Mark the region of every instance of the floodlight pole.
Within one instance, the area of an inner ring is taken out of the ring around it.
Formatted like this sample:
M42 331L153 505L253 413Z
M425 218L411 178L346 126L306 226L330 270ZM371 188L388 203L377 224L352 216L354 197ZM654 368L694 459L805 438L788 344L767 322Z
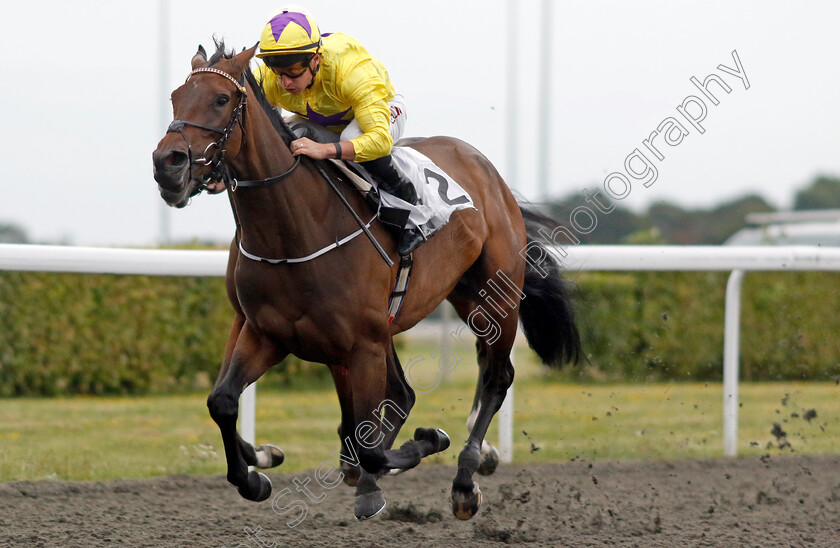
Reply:
M538 140L537 144L538 156L537 160L538 170L537 176L538 188L538 200L547 202L549 194L549 150L551 115L550 95L552 69L551 36L552 0L542 0L540 19L540 45L541 65L536 72L539 76L538 85Z
M158 4L159 12L159 57L158 61L159 73L159 90L158 94L159 114L159 131L167 127L170 119L169 100L168 102L169 91L170 29L169 0L159 0ZM171 244L171 224L170 220L171 208L160 200L159 231L159 244Z
M518 118L517 103L516 53L517 43L517 3L513 0L508 0L507 5L508 40L507 52L506 113L506 141L507 183L509 187L515 188L516 184L518 151L517 146L517 126ZM514 388L512 384L508 390L504 402L499 410L497 419L499 442L499 454L501 462L513 462ZM511 363L513 363L514 350L511 348Z

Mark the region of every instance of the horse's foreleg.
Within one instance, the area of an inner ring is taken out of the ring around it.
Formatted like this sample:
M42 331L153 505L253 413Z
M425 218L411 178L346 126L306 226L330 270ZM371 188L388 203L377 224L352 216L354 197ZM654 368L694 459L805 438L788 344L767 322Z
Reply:
M271 493L271 484L267 477L260 473L248 471L248 464L258 465L261 461L267 465L279 457L269 449L261 459L258 451L242 440L235 429L238 416L239 398L245 387L254 382L272 366L282 360L284 354L277 349L275 345L257 334L248 323L244 323L238 335L230 358L223 368L209 397L207 403L210 415L220 428L228 467L228 481L238 487L240 494L247 499L257 501L265 500Z
M371 341L362 343L341 367L331 369L340 373L333 373L342 411L342 423L341 430L342 440L354 464L358 464L361 468L355 496L354 513L357 519L368 519L379 513L385 506L385 500L376 482L377 475L386 468L384 450L385 435L382 431L382 404L386 400L388 343L380 344Z
M416 400L414 392L406 380L398 357L392 343L386 356L387 374L385 399L382 405L382 418L384 439L382 444L386 450L391 448ZM346 369L336 366L330 368L341 404L342 414L342 422L339 426L338 433L341 440L341 454L347 456L350 452L346 439L353 434L351 427L353 417L352 396ZM344 481L347 485L356 486L360 477L361 469L359 465L351 461L342 459L340 465ZM345 397L340 396L347 393Z
M330 369L336 389L340 404L342 420L338 432L341 441L340 468L345 483L356 488L354 511L356 518L361 520L371 518L380 512L385 506L385 501L380 489L376 483L376 476L368 472L361 467L358 449L359 445L356 441L356 420L353 389L348 367L339 365L331 365Z
M380 425L381 431L378 435L382 441L381 446L384 450L384 461L380 466L377 462L378 471L368 469L370 473L379 474L385 469L398 470L406 470L417 466L424 457L444 450L449 447L450 441L446 433L439 429L417 428L413 439L406 442L398 449L391 448L415 401L415 393L406 380L392 342L390 342L386 356L386 383L385 398L379 401L373 411L373 419Z
M255 466L262 469L272 468L281 465L284 459L284 455L281 449L273 445L266 444L256 448L251 444L243 439L237 433L237 442L241 453L248 466ZM225 356L219 374L219 379L224 377L230 365L233 353L245 322L245 318L242 314L238 312L234 320L226 347Z
M353 430L355 422L354 417L352 391L348 371L345 367L336 365L329 366L339 400L341 412L341 422L338 428L338 434L341 442L340 457L339 463L343 481L350 486L357 486L360 477L361 468L355 455L355 447L352 443Z

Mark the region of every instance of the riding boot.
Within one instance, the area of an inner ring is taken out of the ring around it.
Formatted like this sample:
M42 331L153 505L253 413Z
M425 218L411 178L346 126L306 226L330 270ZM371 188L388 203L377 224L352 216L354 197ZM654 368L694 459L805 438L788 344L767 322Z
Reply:
M376 178L380 189L412 205L418 205L418 197L413 183L397 168L390 155L378 159L361 164ZM409 228L403 230L399 237L398 252L400 256L406 256L427 239L419 228Z
M408 228L403 231L398 246L398 252L400 256L407 256L422 243L426 241L426 237L419 228Z
M361 163L372 175L378 181L378 188L412 205L417 205L418 197L414 186L408 178L398 169L393 160L391 154L377 159Z

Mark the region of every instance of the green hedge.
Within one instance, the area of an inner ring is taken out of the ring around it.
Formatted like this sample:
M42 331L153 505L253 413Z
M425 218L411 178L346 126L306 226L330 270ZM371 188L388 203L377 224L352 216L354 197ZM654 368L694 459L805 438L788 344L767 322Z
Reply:
M728 273L582 273L576 280L577 304L584 347L592 367L582 367L577 374L612 380L654 380L658 379L715 380L722 378L725 290ZM745 275L742 293L740 356L741 378L746 380L817 379L840 379L840 343L836 340L840 329L840 274L808 272L750 272Z
M207 388L218 372L233 315L221 279L27 273L0 273L0 396L166 392ZM576 279L577 304L584 344L591 366L579 367L574 374L607 380L675 379L696 380L721 378L726 273L582 273ZM742 306L741 369L744 379L840 379L840 345L835 338L840 331L840 276L828 273L748 273L745 278ZM268 382L288 385L330 384L326 367L289 360L271 371Z
M0 396L83 394L117 394L160 393L208 388L218 373L234 315L220 278L198 278L59 274L0 272ZM272 370L267 381L287 386L300 377L306 377L311 382L322 382L330 377L326 367L303 363L292 358Z
M28 273L2 273L0 280L0 395L87 393L123 393L164 392L207 383L217 372L233 315L225 295L223 282L218 279Z

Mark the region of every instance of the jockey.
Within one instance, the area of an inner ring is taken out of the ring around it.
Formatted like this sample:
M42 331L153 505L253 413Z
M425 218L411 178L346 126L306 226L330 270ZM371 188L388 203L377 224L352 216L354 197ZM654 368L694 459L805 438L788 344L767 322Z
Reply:
M406 118L404 98L396 92L382 63L371 55L356 39L342 33L322 34L311 16L299 8L286 8L271 18L262 31L258 56L265 63L257 68L257 76L270 103L296 115L290 122L293 127L304 120L331 131L333 136L318 142L306 137L294 140L290 147L294 155L305 155L317 160L332 158L358 162L376 178L379 188L413 205L417 205L417 195L414 186L393 162L391 152L393 145L402 135ZM398 248L400 255L407 255L425 239L419 229L408 229L403 231Z

